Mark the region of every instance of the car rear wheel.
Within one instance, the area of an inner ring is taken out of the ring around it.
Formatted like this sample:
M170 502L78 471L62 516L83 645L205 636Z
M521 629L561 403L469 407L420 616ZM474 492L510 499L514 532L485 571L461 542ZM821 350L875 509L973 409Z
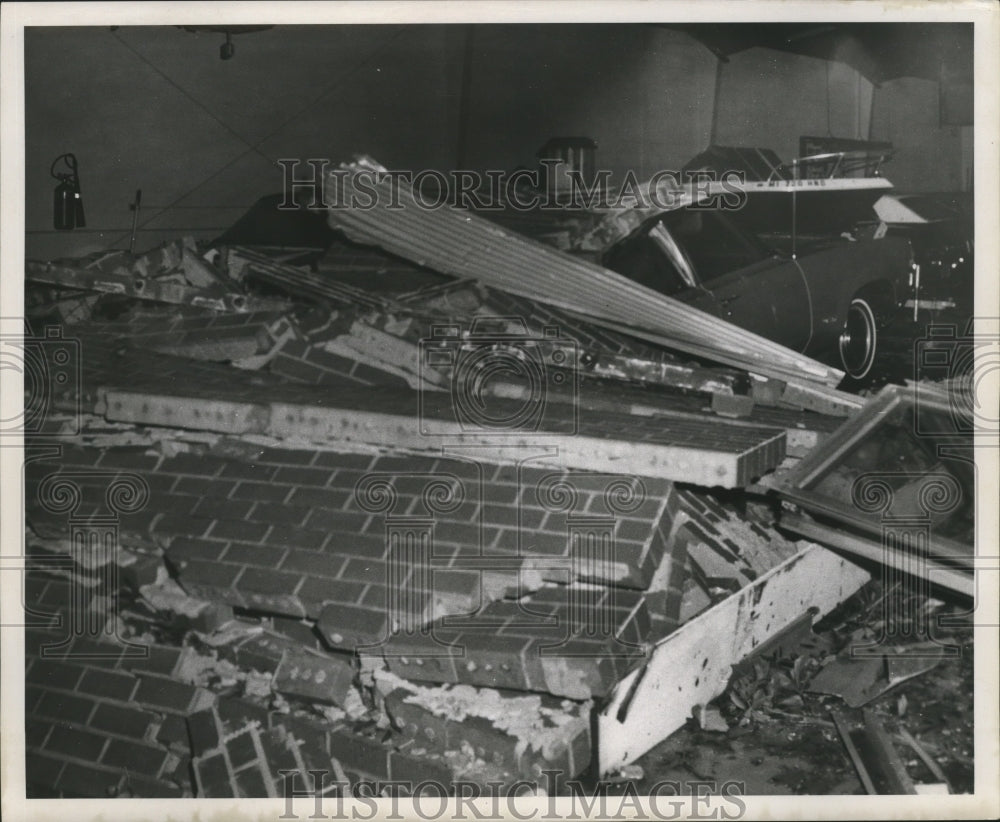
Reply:
M854 379L864 378L870 371L874 363L877 346L877 321L874 311L866 299L858 297L853 299L848 310L846 321L839 339L839 349L842 365L847 374Z

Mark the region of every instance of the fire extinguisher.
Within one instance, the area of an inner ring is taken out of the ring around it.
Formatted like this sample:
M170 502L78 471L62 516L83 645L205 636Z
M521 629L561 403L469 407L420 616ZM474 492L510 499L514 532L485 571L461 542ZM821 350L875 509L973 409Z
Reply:
M86 227L76 158L71 152L59 156L53 161L50 171L51 176L59 181L54 192L54 228L58 230L69 230ZM56 165L62 160L70 171L56 171Z

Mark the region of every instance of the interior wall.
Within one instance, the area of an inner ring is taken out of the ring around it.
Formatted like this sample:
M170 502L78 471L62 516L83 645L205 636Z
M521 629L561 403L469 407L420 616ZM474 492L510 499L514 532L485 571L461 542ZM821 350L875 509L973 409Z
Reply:
M804 136L827 136L867 140L872 84L849 65L768 49L754 48L733 55L722 65L715 143L723 145L766 147L774 150L785 163L799 155L799 137Z
M971 186L971 146L965 132L972 133L971 127L941 126L939 111L939 83L925 79L905 77L886 82L876 89L872 133L874 140L890 140L895 146L895 155L885 169L885 174L900 191L924 192L969 190Z
M708 145L712 113L716 61L709 51L684 33L650 26L551 25L534 27L482 26L475 27L471 82L469 166L476 169L534 167L537 151L552 136L586 136L597 142L596 162L599 168L611 170L615 181L630 170L641 180L662 169L674 170Z
M282 190L281 158L329 158L338 161L363 152L395 167L451 167L456 110L454 33L447 27L391 26L309 27L281 26L270 30L234 36L235 58L223 62L218 56L222 33L192 33L173 27L28 29L25 38L26 112L26 252L29 257L53 257L127 245L131 216L128 206L138 187L144 192L137 248L148 248L184 233L213 237L262 195ZM51 161L62 152L74 152L79 165L88 228L69 232L53 232Z
M758 48L735 54L721 69L718 104L715 109L717 58L683 32L646 25L453 26L286 26L235 36L235 58L219 60L222 34L167 27L27 29L25 38L27 255L50 259L127 245L134 191L144 191L137 247L142 250L185 234L211 238L231 223L261 196L282 189L281 158L329 158L334 163L362 152L393 168L449 170L464 152L465 167L481 170L534 166L538 149L552 136L587 136L597 141L597 164L619 178L631 169L641 180L660 170L677 169L711 142L714 110L716 144L772 147L785 161L797 155L800 135L868 137L872 93L875 100L871 137L893 141L900 151L885 172L903 190L960 189L970 161L961 129L938 127L937 83L903 78L874 88L847 65ZM66 151L77 155L88 224L82 231L53 231L51 160ZM466 76L467 33L473 31ZM464 150L459 118L465 113Z

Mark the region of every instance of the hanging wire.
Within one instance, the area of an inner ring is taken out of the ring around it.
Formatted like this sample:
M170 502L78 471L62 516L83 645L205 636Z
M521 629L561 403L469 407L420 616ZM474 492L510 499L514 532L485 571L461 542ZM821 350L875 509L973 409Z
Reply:
M173 87L190 100L248 148L197 183L194 187L186 191L137 226L137 230L141 229L249 155L256 154L274 165L278 160L266 154L258 148L316 105L322 99L337 89L383 54L393 42L406 31L406 26L398 26L382 43L377 45L369 56L337 77L305 105L280 123L263 137L252 143L225 123L209 109L118 35L117 30L112 34L119 42L162 77ZM104 247L109 251L130 233L124 231Z

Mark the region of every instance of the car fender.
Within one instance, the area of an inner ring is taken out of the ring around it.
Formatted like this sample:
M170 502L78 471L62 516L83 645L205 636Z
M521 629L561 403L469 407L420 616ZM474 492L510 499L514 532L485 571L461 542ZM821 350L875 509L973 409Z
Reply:
M820 350L836 342L845 321L851 301L858 295L867 295L876 302L880 313L889 314L904 301L912 286L912 253L909 241L898 237L886 237L881 239L847 242L800 257L798 262L808 285L814 320L813 337L810 350Z

